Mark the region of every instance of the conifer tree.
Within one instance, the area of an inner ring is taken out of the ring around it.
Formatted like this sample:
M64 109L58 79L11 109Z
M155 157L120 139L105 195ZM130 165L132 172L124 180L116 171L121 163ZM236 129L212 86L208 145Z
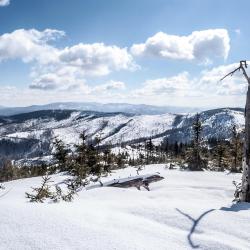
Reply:
M243 145L241 140L240 135L237 131L236 125L233 125L232 130L232 137L230 142L231 144L231 154L233 159L232 160L231 167L231 171L234 172L239 172L241 168L242 155L242 151Z
M202 170L207 167L207 162L202 156L202 148L203 148L202 144L203 140L201 136L202 130L202 124L200 119L200 115L197 113L195 117L195 119L193 123L192 130L193 135L192 136L192 145L189 150L187 156L187 161L189 170L198 171Z
M90 174L96 175L100 177L102 170L102 164L100 162L100 157L98 152L92 144L88 146L87 151L87 165L90 171Z
M55 159L56 159L60 170L63 171L67 170L67 162L69 151L66 147L62 140L55 138L55 141L53 143L54 147L54 151L53 155Z
M215 165L218 171L223 171L228 168L229 162L228 148L224 140L219 140L215 148L215 154L214 152L215 161Z
M110 173L112 165L112 160L113 162L111 151L109 148L106 148L103 152L103 157L104 163L103 170L105 174Z
M42 177L42 182L41 187L33 188L32 187L34 195L26 192L26 199L27 197L30 201L31 202L38 202L42 203L48 198L52 198L54 197L52 192L51 192L49 183L51 182L50 179L52 178L47 175L46 175Z
M84 179L89 175L90 169L87 163L88 158L87 157L88 151L88 147L86 141L86 136L84 132L80 134L80 140L81 140L80 144L76 145L75 146L76 149L75 154L73 160L71 164L71 168L70 172L75 176L79 178L79 181Z

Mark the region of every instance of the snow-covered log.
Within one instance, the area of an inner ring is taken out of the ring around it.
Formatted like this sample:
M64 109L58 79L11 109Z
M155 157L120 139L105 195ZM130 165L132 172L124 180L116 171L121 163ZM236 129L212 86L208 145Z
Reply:
M106 186L124 188L135 187L139 190L143 187L149 191L150 191L149 186L150 183L159 181L165 178L163 177L158 174L153 174L151 175L144 175L132 177L115 180L112 183L106 184Z

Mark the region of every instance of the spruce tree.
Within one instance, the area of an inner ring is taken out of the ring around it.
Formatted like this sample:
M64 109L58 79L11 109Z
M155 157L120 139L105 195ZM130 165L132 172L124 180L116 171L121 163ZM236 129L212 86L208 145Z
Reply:
M111 151L109 148L106 148L103 152L103 157L104 163L103 170L105 174L110 173L111 171L112 163L113 161Z
M202 147L203 140L201 135L202 131L202 125L200 117L201 116L197 113L194 120L192 128L192 145L189 150L187 154L187 158L188 168L193 171L198 171L202 170L207 167L207 161L202 157L202 153L203 145Z
M61 172L62 171L68 170L68 168L67 163L69 151L66 147L62 140L55 138L54 142L53 143L54 147L54 151L53 155L56 160L57 160L58 166Z
M216 169L219 171L223 171L228 168L229 164L229 158L228 151L229 151L225 141L223 140L219 140L215 148L213 157L215 158L214 160Z
M242 151L243 145L241 140L240 135L237 131L236 125L233 125L232 130L232 137L230 142L231 146L231 154L233 159L232 160L231 167L231 171L234 172L239 172L241 168L242 155Z
M84 132L80 134L80 144L76 145L75 144L76 151L75 149L75 154L73 160L71 164L71 168L70 172L79 179L79 181L84 179L89 175L90 169L87 163L88 159L88 146L86 142L86 136Z
M28 198L30 202L38 202L42 203L48 198L52 199L54 196L53 192L51 192L49 183L53 182L50 179L52 178L47 175L46 175L42 177L42 180L41 187L31 188L33 189L32 194L26 192L26 198Z

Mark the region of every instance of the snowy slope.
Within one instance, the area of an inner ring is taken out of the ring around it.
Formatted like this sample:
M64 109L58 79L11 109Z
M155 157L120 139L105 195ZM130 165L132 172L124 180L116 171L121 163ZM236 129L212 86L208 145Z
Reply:
M0 236L0 249L26 250L43 249L59 250L64 249L77 249L106 250L113 249L126 250L130 249L147 250L174 250L191 249L195 247L199 249L234 249L245 250L250 249L250 204L244 204L232 205L233 189L232 180L239 180L241 175L210 172L192 172L173 170L166 170L163 165L150 165L141 174L160 172L165 179L159 182L151 184L151 191L139 191L134 188L126 189L113 188L109 187L95 188L80 192L78 197L71 203L62 202L57 204L46 203L42 204L34 204L28 203L24 196L25 191L30 191L30 186L38 186L42 178L24 179L5 183L6 189L2 191L0 199L1 203L0 215L1 219ZM112 176L102 179L103 183L116 178L137 175L134 167L116 171ZM58 175L53 177L54 183L62 181L66 176Z
M62 139L65 143L72 147L79 142L79 134L84 131L91 141L97 136L101 138L101 145L118 145L125 142L128 143L143 142L147 138L152 137L155 143L159 144L167 137L170 142L180 141L185 142L190 140L192 131L192 125L194 121L195 114L172 114L170 113L158 115L133 115L125 113L107 113L88 111L60 110L52 110L50 111L40 111L13 116L5 117L0 117L0 153L6 155L6 147L11 144L9 151L10 153L12 148L16 148L17 153L14 156L10 154L6 156L13 158L17 155L22 158L28 158L41 156L42 155L50 155L52 142L55 137ZM244 122L244 117L242 109L219 109L201 112L201 118L203 125L203 138L218 137L230 138L232 125L236 124L239 130L242 130Z

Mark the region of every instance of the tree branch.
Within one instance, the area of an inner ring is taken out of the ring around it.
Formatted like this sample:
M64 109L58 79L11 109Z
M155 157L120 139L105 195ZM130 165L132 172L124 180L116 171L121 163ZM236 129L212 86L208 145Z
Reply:
M219 80L221 81L225 79L225 78L229 76L233 76L234 73L238 71L242 70L243 74L245 77L249 85L250 85L250 80L247 74L245 69L247 68L247 62L246 60L242 60L241 62L240 60L240 66L232 71L230 72L222 78Z

